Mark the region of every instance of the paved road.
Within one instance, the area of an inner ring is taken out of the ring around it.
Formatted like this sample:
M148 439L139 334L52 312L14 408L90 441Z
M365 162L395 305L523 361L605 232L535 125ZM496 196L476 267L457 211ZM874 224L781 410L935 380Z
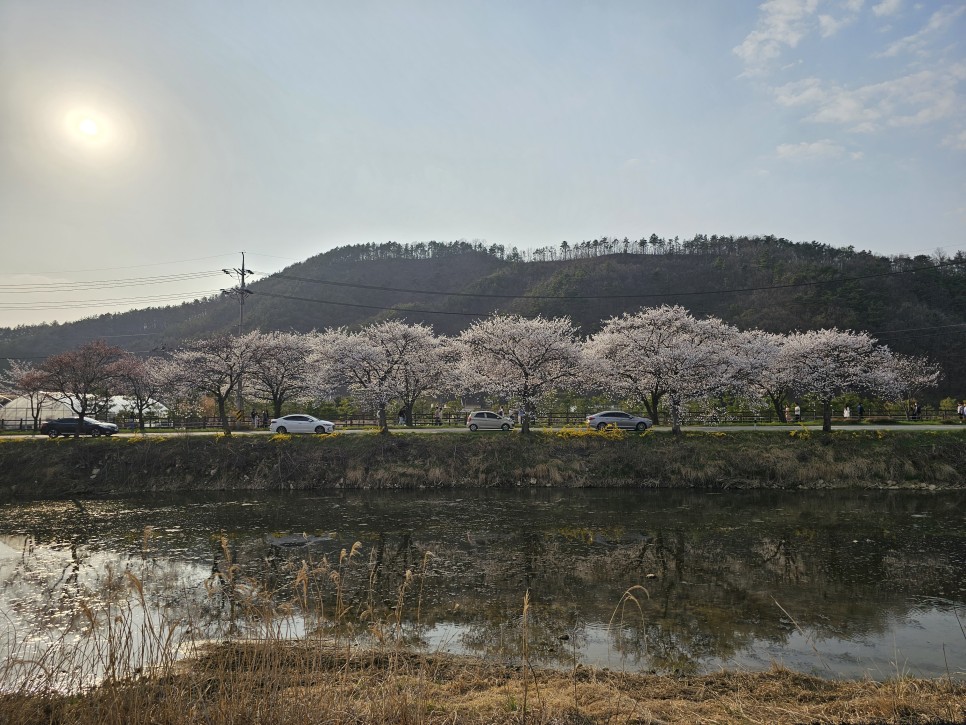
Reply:
M925 424L911 425L887 425L873 424L832 426L832 431L863 431L876 430L907 433L930 431L952 432L957 431L966 432L966 425L948 424ZM686 432L733 432L758 431L762 433L801 430L801 425L762 426L748 425L729 425L727 426L687 426L682 429ZM471 434L466 427L421 427L410 429L394 427L390 429L393 434L417 435L430 435L448 433ZM151 431L149 435L169 435L208 436L220 434L219 430L208 429L200 431L162 430ZM9 434L0 436L6 441L21 440L47 440L47 436L14 435ZM363 434L372 434L376 428L339 430L339 433L354 435ZM232 435L243 436L266 436L270 434L266 431L234 431ZM670 426L658 426L654 430L657 434L670 433ZM821 424L809 424L804 427L813 432L821 431ZM502 431L480 431L475 435L501 435ZM125 438L136 434L128 432L122 432L115 435ZM536 428L535 431L560 430L560 428Z

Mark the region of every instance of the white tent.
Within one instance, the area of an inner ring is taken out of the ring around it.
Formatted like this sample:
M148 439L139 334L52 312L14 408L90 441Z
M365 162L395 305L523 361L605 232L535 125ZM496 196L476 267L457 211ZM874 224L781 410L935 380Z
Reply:
M25 425L32 424L34 415L31 410L31 403L29 397L21 396L12 400L0 409L0 420L8 427L12 424L18 424L22 420ZM74 413L66 399L60 398L44 397L41 402L39 420L42 421L65 417L76 417ZM36 411L37 403L33 403Z
M131 418L135 416L135 406L131 398L118 395L111 398L109 404L109 415L113 417L122 413L128 414ZM158 417L167 417L169 413L167 407L155 400L151 400L145 408L145 415L153 414Z

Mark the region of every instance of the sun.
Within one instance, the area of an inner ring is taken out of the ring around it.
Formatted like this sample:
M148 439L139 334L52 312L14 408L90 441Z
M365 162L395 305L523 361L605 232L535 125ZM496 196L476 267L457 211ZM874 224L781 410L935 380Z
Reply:
M77 129L83 134L90 137L97 136L100 131L100 128L97 122L93 119L89 117L84 117L78 124Z
M67 113L65 120L65 129L68 137L76 144L88 147L100 147L110 143L112 135L112 125L109 118L104 114L88 108L75 108Z

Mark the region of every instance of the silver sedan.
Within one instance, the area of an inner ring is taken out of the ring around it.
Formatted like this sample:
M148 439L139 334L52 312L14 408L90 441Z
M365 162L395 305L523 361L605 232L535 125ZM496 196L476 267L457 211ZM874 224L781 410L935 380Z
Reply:
M276 419L272 419L270 423L270 430L274 433L305 433L328 434L333 432L335 423L320 419L307 414L292 414Z
M630 414L622 411L613 410L611 411L605 411L589 415L586 420L587 425L598 430L604 430L609 424L619 428L643 431L653 427L653 423L651 419Z

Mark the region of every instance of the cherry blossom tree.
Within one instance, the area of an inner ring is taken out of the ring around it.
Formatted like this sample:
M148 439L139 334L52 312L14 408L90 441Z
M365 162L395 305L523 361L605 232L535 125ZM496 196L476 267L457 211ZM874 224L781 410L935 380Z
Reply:
M384 323L395 328L395 333L383 336L387 340L395 340L395 345L407 352L400 356L400 363L387 383L394 397L402 402L407 424L413 426L413 410L418 400L428 395L448 393L458 388L458 349L449 338L435 335L431 327L422 324L406 325L399 323Z
M517 400L522 410L522 433L529 433L529 415L542 397L556 390L572 388L580 381L582 358L576 329L568 318L546 319L540 316L530 319L514 315L494 315L474 323L457 338L461 353L461 374L466 388Z
M43 413L44 403L52 399L51 394L44 389L45 383L43 373L35 368L29 363L14 360L0 381L6 387L27 399L29 411L32 419L32 431L38 431L40 423L40 419Z
M145 411L151 408L156 402L162 388L162 382L156 360L144 359L132 354L125 354L118 361L116 365L116 378L119 392L128 398L138 419L139 430L144 431L144 417Z
M795 366L795 392L812 395L823 405L823 431L831 432L831 415L833 399L845 393L865 391L874 394L888 393L894 379L890 372L892 355L888 348L876 345L876 341L866 333L840 330L834 328L795 333L789 336L786 351Z
M191 342L174 352L159 368L163 388L175 398L185 399L201 395L210 396L216 403L223 431L226 436L231 435L227 412L228 402L240 383L242 372L250 366L251 353L247 339L227 335L220 335Z
M737 344L737 386L753 397L768 399L780 422L787 423L785 408L789 394L796 379L796 368L794 359L789 355L786 344L787 336L764 332L760 330L752 330L739 333Z
M381 432L388 433L387 406L394 400L401 401L406 410L407 422L411 423L412 406L418 398L436 389L445 382L445 364L452 356L446 349L444 340L434 335L431 328L421 324L411 325L397 321L388 321L365 327L357 333L329 330L324 353L328 365L337 381L346 386L357 399L376 407Z
M59 394L59 398L68 404L80 420L73 437L79 437L87 412L91 409L99 395L106 395L107 388L115 381L117 373L117 364L124 352L119 348L109 345L104 340L95 340L76 349L48 357L37 367L42 374L44 387Z
M905 399L907 412L911 406L912 399L921 391L927 388L935 387L941 377L941 372L939 368L925 357L904 355L890 352L883 355L878 370L881 381L881 387L886 394L898 399Z
M608 319L600 332L590 338L585 346L586 362L594 371L592 382L614 395L644 404L652 420L659 423L659 406L663 398L668 398L673 433L680 433L682 404L686 401L706 397L724 390L735 382L738 363L737 354L739 339L737 331L716 318L696 319L683 307L664 305Z
M250 350L251 356L249 364L245 370L245 380L257 399L271 401L274 417L279 418L285 403L291 401L307 401L326 394L325 377L319 374L323 365L322 359L318 353L319 343L315 334L308 335L277 332L264 333L252 332L245 336L243 344Z

